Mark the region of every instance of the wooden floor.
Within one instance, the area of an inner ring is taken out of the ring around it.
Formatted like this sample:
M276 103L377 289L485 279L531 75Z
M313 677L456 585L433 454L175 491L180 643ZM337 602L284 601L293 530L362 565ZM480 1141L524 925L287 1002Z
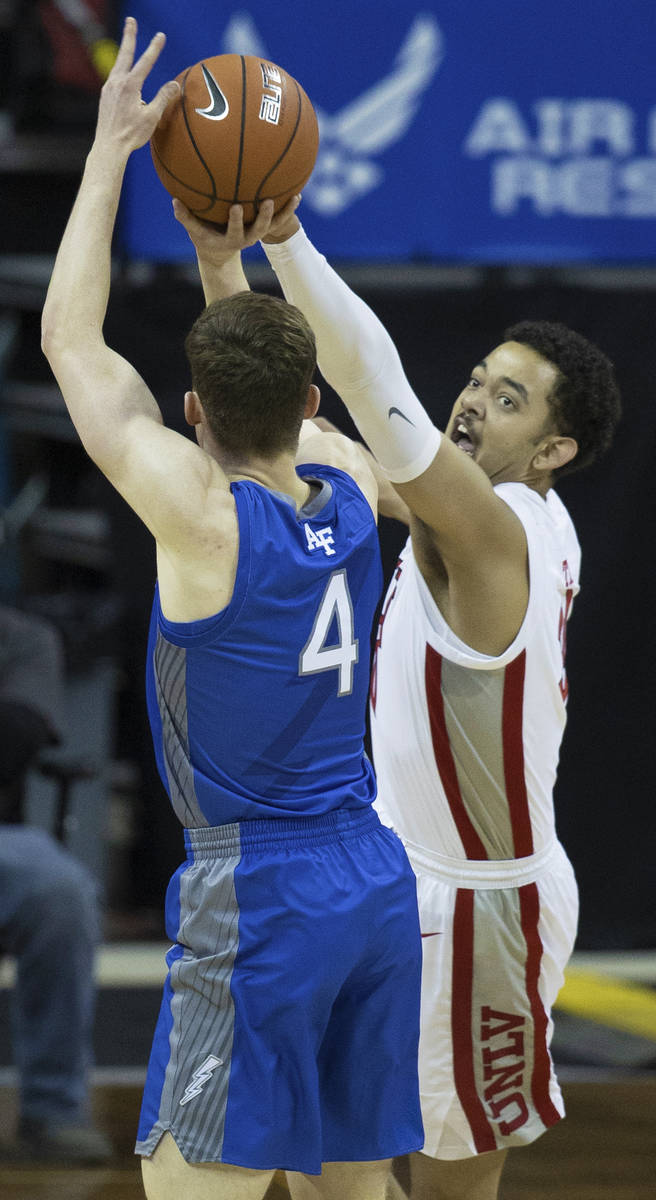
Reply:
M656 1079L642 1077L633 1081L565 1083L564 1089L568 1118L531 1146L510 1155L502 1184L500 1200L653 1200L656 1195ZM143 1200L138 1164L132 1153L140 1096L138 1087L104 1087L95 1091L96 1120L116 1145L116 1164L108 1169L63 1170L0 1166L0 1195L3 1200L123 1200ZM15 1098L10 1089L0 1089L0 1128L3 1138L12 1127L15 1114ZM268 1200L283 1200L288 1192L274 1181Z

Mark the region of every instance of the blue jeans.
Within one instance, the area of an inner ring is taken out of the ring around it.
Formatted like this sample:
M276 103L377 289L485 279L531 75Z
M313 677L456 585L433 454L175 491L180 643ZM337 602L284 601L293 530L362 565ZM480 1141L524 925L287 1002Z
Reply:
M0 825L0 952L15 956L18 975L12 997L12 1039L15 1063L20 1077L20 1116L50 1123L71 1123L85 1119L88 1096L88 1072L91 1060L95 987L93 975L94 952L99 938L99 911L96 886L88 871L46 832L24 825Z

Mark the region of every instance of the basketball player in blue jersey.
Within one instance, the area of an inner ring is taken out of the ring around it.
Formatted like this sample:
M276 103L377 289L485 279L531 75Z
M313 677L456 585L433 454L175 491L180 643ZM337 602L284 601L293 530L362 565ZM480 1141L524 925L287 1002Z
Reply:
M86 450L156 538L158 578L148 651L147 688L154 743L162 778L185 831L186 859L170 883L166 906L169 971L149 1065L137 1145L148 1200L260 1200L277 1169L286 1169L292 1197L383 1200L391 1158L422 1146L417 1073L421 949L414 878L401 843L374 812L375 782L363 745L371 625L382 582L375 519L377 484L363 457L344 437L316 431L315 343L305 317L282 300L243 292L206 308L186 338L192 383L183 403L198 444L164 428L156 401L134 368L106 345L102 333L110 282L110 246L125 166L131 151L147 141L178 85L166 84L148 105L139 92L165 41L159 33L135 64L136 24L128 18L116 64L102 93L96 135L54 268L43 316L43 346Z

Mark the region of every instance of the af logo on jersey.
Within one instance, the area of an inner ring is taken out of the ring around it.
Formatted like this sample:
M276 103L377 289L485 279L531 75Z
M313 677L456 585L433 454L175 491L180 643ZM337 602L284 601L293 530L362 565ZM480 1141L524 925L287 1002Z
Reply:
M336 114L325 113L313 101L319 125L320 142L317 160L311 179L303 190L304 201L324 218L337 216L366 194L382 184L386 172L373 158L402 138L415 116L444 58L443 34L433 14L425 13L416 16L387 74ZM268 59L268 54L251 15L241 11L230 18L223 39L223 52L255 55Z
M337 552L332 548L334 544L334 539L332 535L332 528L328 526L314 532L307 522L304 525L308 550L315 551L322 548L327 557L333 555Z

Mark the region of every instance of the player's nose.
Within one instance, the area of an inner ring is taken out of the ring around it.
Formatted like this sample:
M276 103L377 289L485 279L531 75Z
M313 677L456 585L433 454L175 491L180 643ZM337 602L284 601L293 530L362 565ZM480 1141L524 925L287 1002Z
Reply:
M466 392L463 396L461 402L463 414L474 416L480 419L484 415L486 402L485 392L483 388L480 388Z

